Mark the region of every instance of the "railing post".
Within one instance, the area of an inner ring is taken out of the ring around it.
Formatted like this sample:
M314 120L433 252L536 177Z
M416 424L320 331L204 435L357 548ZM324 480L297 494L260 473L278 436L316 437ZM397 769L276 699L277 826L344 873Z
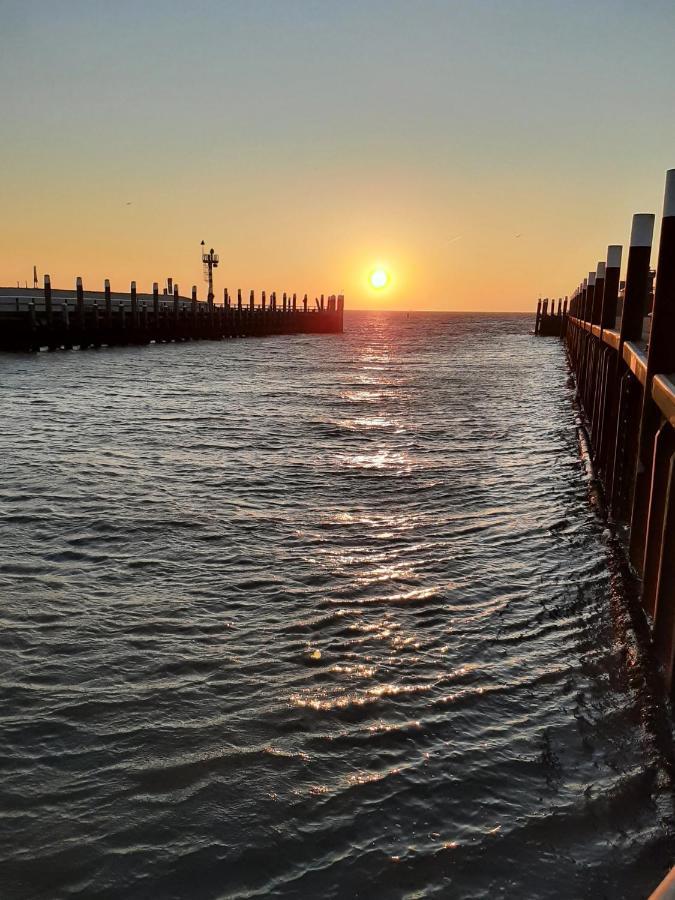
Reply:
M606 268L606 263L600 260L597 265L592 314L592 324L601 325L602 306L603 302Z
M632 489L634 481L640 411L641 405L636 396L635 380L623 364L623 347L626 341L639 340L641 336L648 283L652 236L655 218L653 214L635 214L633 218L626 276L616 371L619 399L610 495L611 499L610 507L614 517L623 518L627 503L629 511L632 503Z
M617 383L621 367L616 350L608 348L605 370L604 388L598 414L596 449L594 457L597 461L606 486L610 486L613 463L613 450L608 454L608 439L614 425L613 437L616 438ZM610 245L607 249L605 276L600 323L600 336L602 342L604 330L615 329L622 249L621 245Z
M646 307L649 278L649 267L655 216L651 214L636 214L633 218L630 247L628 257L620 336L620 352L622 352L625 341L635 341L641 338Z
M602 329L615 329L622 249L621 245L610 245L607 249L604 286L600 324Z

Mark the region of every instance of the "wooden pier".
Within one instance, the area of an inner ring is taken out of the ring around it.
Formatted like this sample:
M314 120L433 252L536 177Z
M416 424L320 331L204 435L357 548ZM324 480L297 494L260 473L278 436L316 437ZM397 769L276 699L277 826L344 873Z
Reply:
M559 334L565 340L591 444L594 465L605 493L609 515L619 528L632 568L641 580L641 600L651 631L654 649L661 664L671 696L675 698L675 169L668 171L656 271L650 265L655 216L651 214L634 215L624 283L620 281L622 246L609 245L606 256L573 292L567 311L559 309L557 331L552 330L551 315L539 301L536 330L539 334Z
M535 334L539 334L543 336L562 336L564 330L568 309L568 297L563 298L558 298L557 313L555 306L555 299L550 300L551 306L549 311L549 299L547 298L538 301L535 323Z
M216 304L211 293L207 301L197 300L197 288L193 286L191 298L180 296L178 286L174 285L160 294L158 283L154 283L152 293L137 293L136 282L131 282L129 294L112 293L107 279L103 291L85 291L80 277L72 291L52 289L50 278L46 274L43 289L0 288L0 350L18 352L80 348L81 349L192 340L216 340L239 337L309 333L342 333L344 301L343 295L322 295L311 304L306 294L301 300L294 294L261 293L257 302L253 290L244 298L240 289L234 299L225 289L222 304Z

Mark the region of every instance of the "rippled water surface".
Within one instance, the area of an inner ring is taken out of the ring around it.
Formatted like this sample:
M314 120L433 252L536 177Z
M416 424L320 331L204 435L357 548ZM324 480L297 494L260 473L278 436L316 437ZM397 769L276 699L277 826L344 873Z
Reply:
M530 336L530 318L352 313L343 336L299 336L1 358L0 609L0 877L2 898L441 897L644 897L671 859L672 801L662 742L653 737L653 711L611 563L604 526L591 505L561 344Z

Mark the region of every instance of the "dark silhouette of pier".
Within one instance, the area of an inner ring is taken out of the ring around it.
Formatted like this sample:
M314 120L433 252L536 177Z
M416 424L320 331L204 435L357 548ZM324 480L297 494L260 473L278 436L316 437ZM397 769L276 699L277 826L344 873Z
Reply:
M81 349L193 340L207 340L280 334L321 333L342 333L344 301L343 295L322 295L311 304L306 294L300 299L294 294L261 293L257 301L253 290L244 298L240 289L234 298L224 289L222 304L216 304L211 291L207 301L197 299L197 289L193 286L191 297L180 296L178 285L171 285L172 290L160 294L158 283L154 283L152 293L138 293L133 281L129 293L112 292L107 279L103 291L85 291L81 279L77 279L74 291L53 289L47 274L43 289L0 288L0 350L15 352L80 348Z
M603 487L609 513L624 538L631 566L641 579L641 600L651 632L654 649L672 698L675 694L675 169L668 171L656 271L650 268L655 215L644 213L634 215L624 283L620 281L622 246L610 245L605 256L574 290L567 309L559 307L555 316L539 301L536 330L540 334L558 334L565 339L571 366L576 378L577 396L585 416L595 468Z

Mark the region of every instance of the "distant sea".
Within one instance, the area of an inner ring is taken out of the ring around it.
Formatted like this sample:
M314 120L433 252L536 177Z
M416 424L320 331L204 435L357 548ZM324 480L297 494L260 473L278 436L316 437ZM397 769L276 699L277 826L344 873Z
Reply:
M529 315L350 313L343 336L299 336L0 357L0 617L0 895L6 900L49 898L507 898L646 897L673 858L673 799L665 752L652 722L661 715L645 683L606 529L591 502L563 351L558 340L534 339Z

